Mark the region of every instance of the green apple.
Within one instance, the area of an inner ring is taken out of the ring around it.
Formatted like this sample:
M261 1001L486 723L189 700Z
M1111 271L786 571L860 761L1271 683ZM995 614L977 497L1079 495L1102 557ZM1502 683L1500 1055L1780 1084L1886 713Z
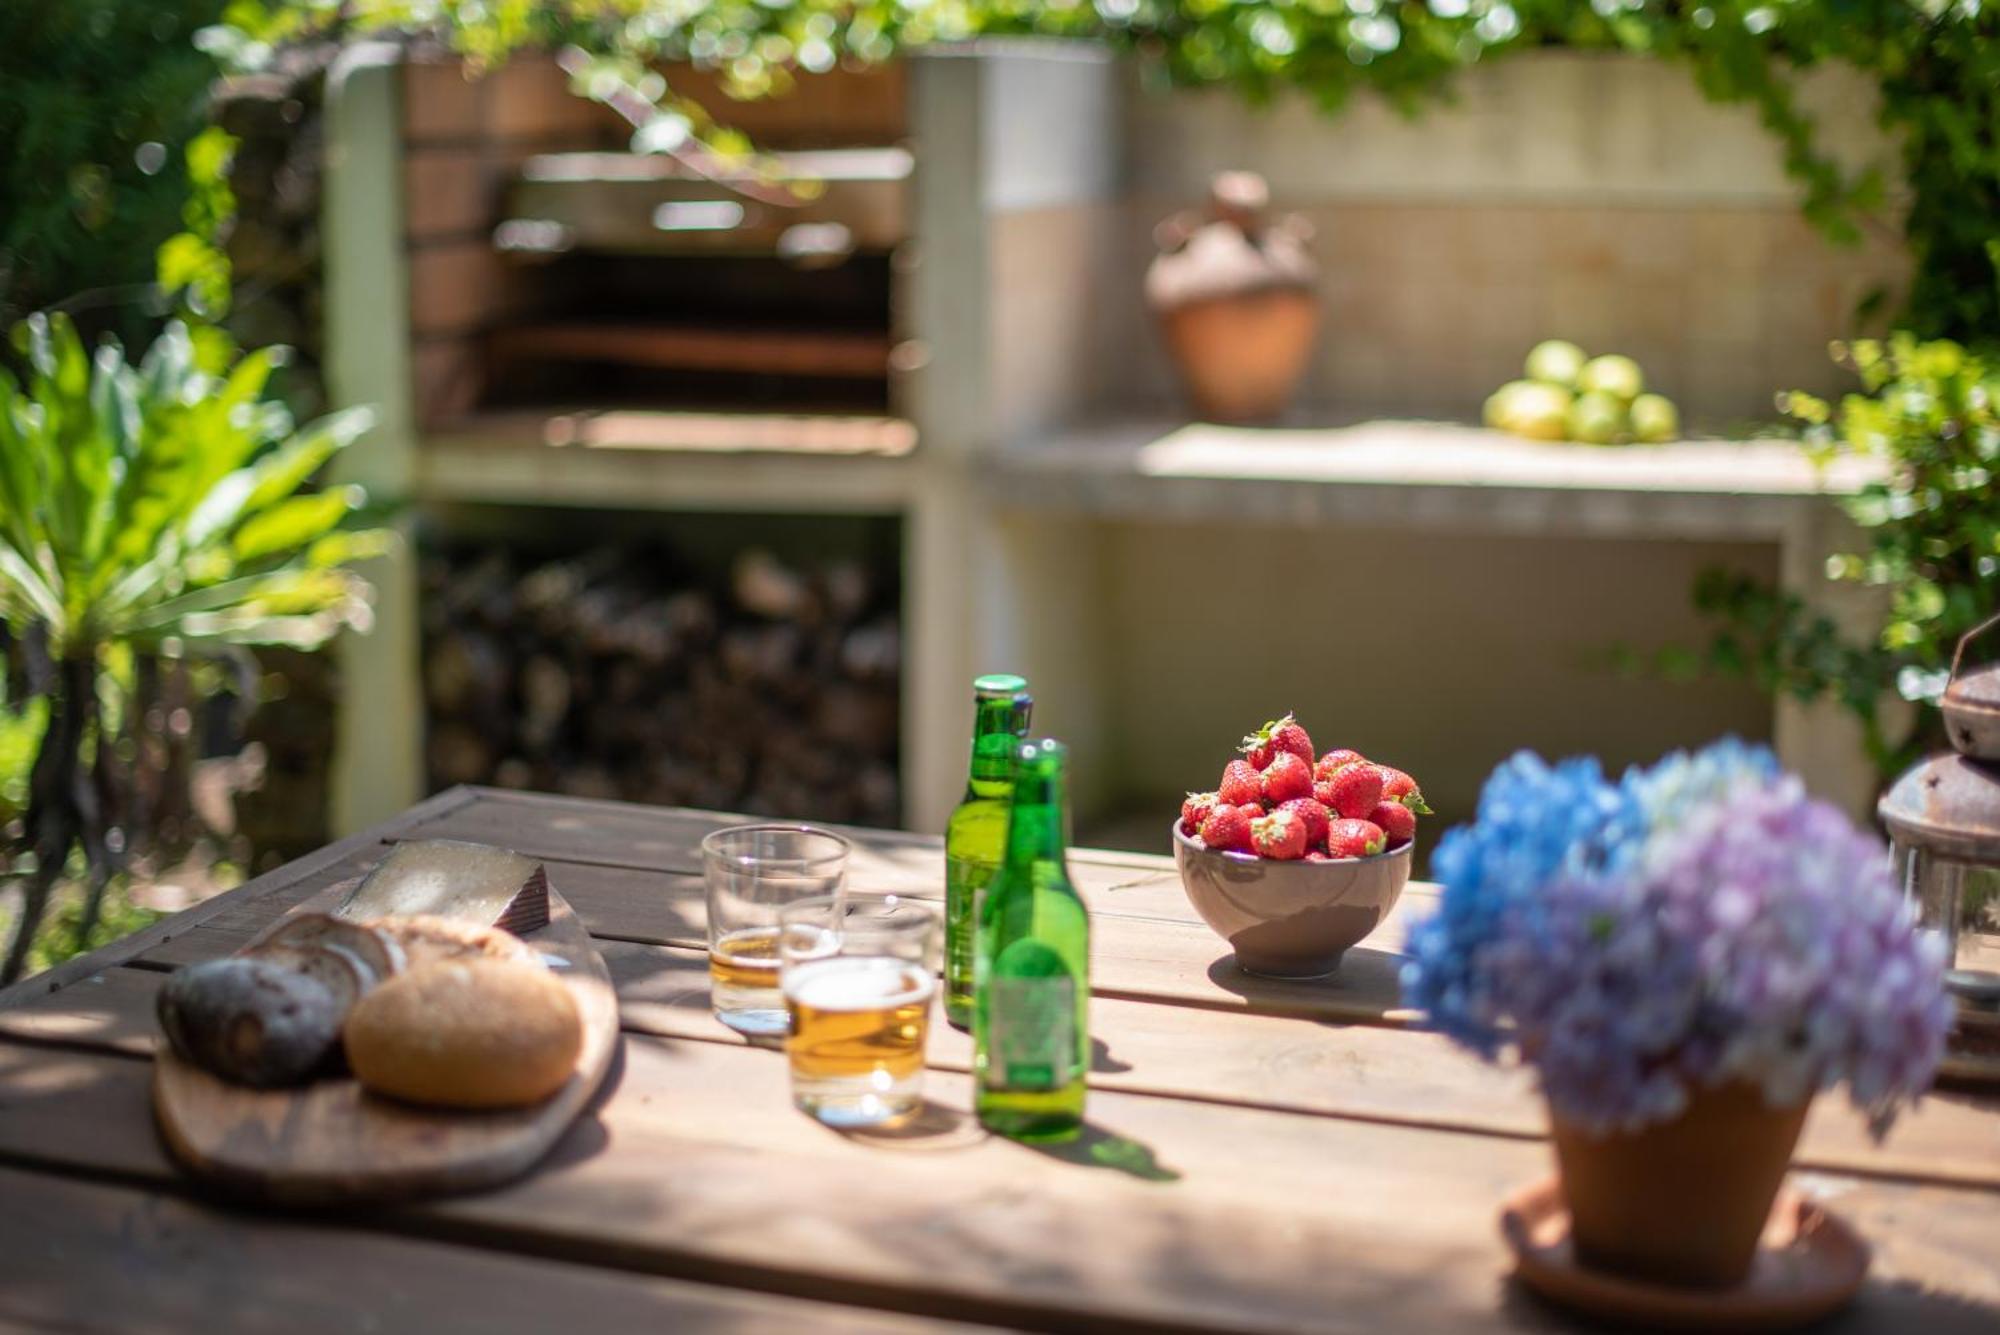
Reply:
M1586 354L1578 345L1562 340L1547 340L1535 346L1527 356L1524 369L1529 379L1559 386L1566 389L1576 389L1579 375L1586 363Z
M1517 380L1503 385L1486 399L1483 410L1483 420L1486 426L1500 430L1509 430L1515 407L1524 392L1531 388L1531 381Z
M1592 358L1582 368L1577 381L1578 389L1585 393L1605 393L1613 396L1623 403L1629 403L1645 389L1643 375L1638 364L1629 357L1612 354Z
M1680 436L1680 423L1675 405L1664 396L1656 393L1646 393L1638 396L1632 401L1629 412L1633 435L1642 442L1657 443L1675 440Z
M1495 425L1513 434L1531 439L1560 440L1564 438L1571 401L1570 392L1557 386L1531 381L1516 381L1500 391L1506 397Z
M1578 395L1570 409L1567 426L1569 438L1584 443L1602 445L1615 443L1627 435L1629 425L1624 403L1613 395L1599 390Z

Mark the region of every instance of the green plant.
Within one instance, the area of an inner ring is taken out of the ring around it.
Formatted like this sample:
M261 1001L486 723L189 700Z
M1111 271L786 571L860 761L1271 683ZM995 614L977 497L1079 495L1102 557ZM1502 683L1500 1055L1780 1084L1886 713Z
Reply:
M387 535L350 527L364 499L357 488L302 489L319 468L367 428L367 410L348 410L295 432L287 409L262 397L279 350L240 355L220 332L171 323L135 368L108 339L92 356L66 317L37 315L14 330L25 378L0 370L0 613L48 684L48 713L29 777L26 835L32 853L22 912L0 981L18 978L54 885L80 846L89 879L77 939L93 932L120 850L110 817L120 799L120 750L134 751L142 723L121 702L151 665L259 643L315 648L345 626L366 624L368 588L349 563L385 550Z
M673 148L699 137L740 152L741 141L717 137L698 110L674 99L653 65L663 59L688 59L717 68L741 96L783 91L796 69L819 72L845 60L875 62L912 47L989 33L1053 34L1102 40L1140 55L1174 83L1231 85L1255 101L1295 88L1333 112L1362 90L1380 93L1408 112L1449 91L1452 76L1480 62L1547 46L1621 50L1685 64L1709 99L1750 103L1777 140L1807 216L1835 240L1852 241L1878 219L1884 184L1874 171L1843 171L1795 94L1798 72L1835 61L1857 67L1881 88L1881 124L1898 139L1910 202L1901 226L1916 267L1904 320L1924 336L2000 339L2000 292L1992 243L2000 193L2000 7L1943 0L1592 0L1328 0L1302 5L1283 0L1094 0L943 0L919 5L877 0L728 0L694 6L651 0L444 1L231 0L209 47L235 63L256 65L279 43L321 36L416 30L439 33L477 64L497 63L522 47L571 45L597 58L579 65L578 90L607 99L637 91L658 107L637 141L648 148Z
M1847 395L1837 408L1808 394L1791 393L1781 403L1804 427L1806 444L1822 462L1842 453L1872 461L1882 475L1842 503L1866 538L1862 549L1830 560L1829 577L1880 587L1889 595L1889 612L1877 638L1857 642L1795 597L1739 574L1711 571L1697 586L1697 604L1721 623L1707 654L1708 666L1749 675L1767 689L1805 699L1832 696L1861 719L1872 759L1887 778L1941 740L1935 711L1920 711L1911 730L1891 736L1876 706L1892 690L1909 700L1932 701L1942 692L1953 647L1961 635L2000 607L2000 504L1994 485L2000 470L2000 363L1947 341L1924 342L1900 332L1885 343L1866 340L1834 347L1835 355L1858 373L1864 392Z
M198 319L219 319L229 311L232 298L232 268L222 242L235 215L236 201L228 177L237 141L218 126L210 126L188 140L185 153L187 193L180 212L184 228L161 243L156 254L156 278L160 292L177 296Z
M92 919L85 921L89 901L76 897L57 902L27 947L25 973L39 972L80 954L117 940L154 922L163 914L131 900L128 887L112 886L106 890Z
M183 148L203 126L207 88L216 73L215 60L194 44L194 35L222 12L222 0L66 0L0 5L0 256L0 329L59 301L92 326L111 327L132 338L150 333L158 317L150 311L153 250L179 228L188 188Z
M46 722L47 711L45 699L28 699L17 708L0 698L0 831L6 831L26 810L30 768Z

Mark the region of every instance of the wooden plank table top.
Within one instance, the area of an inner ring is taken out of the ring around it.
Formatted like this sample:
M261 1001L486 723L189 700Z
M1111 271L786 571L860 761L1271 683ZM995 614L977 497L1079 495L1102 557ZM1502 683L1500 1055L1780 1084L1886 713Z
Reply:
M1275 984L1243 976L1185 902L1169 858L1075 850L1071 870L1093 909L1093 1069L1087 1134L1074 1146L1035 1149L984 1135L970 1115L969 1040L939 1022L932 1031L926 1112L896 1133L836 1134L791 1109L782 1054L749 1044L709 1016L697 843L731 816L460 788L0 996L0 1329L547 1329L577 1318L611 1330L664 1319L676 1329L890 1331L952 1327L1237 1332L1587 1329L1511 1284L1495 1215L1508 1191L1551 1170L1540 1107L1523 1073L1484 1067L1418 1026L1395 997L1403 921L1435 900L1432 888L1413 884L1396 916L1327 984ZM374 864L395 841L432 836L489 840L541 858L605 954L618 991L626 1051L607 1095L528 1179L498 1191L376 1211L287 1216L215 1206L166 1160L148 1116L153 994L171 969L233 949L291 905ZM1878 1145L1843 1103L1821 1099L1800 1148L1793 1182L1852 1221L1876 1248L1869 1286L1834 1331L2000 1331L2000 1098L1941 1090ZM937 899L943 882L939 842L898 832L855 831L854 888Z

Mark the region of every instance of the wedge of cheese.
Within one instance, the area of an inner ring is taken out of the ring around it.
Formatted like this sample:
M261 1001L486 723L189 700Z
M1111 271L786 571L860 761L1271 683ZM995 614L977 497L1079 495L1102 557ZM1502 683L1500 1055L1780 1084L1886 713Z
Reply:
M501 848L468 842L439 840L403 843L368 874L336 912L341 917L357 921L416 915L431 915L504 930L519 936L549 923L548 882L542 863Z

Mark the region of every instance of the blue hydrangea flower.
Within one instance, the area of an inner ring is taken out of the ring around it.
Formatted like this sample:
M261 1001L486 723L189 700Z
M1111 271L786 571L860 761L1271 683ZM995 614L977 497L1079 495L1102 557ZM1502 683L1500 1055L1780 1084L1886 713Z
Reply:
M1427 1011L1434 1025L1484 1055L1493 1056L1505 1034L1502 999L1493 992L1484 957L1490 951L1516 952L1531 946L1540 890L1558 873L1595 874L1619 863L1634 851L1631 836L1643 829L1645 818L1633 792L1608 782L1595 758L1575 758L1551 765L1525 750L1497 767L1482 790L1475 823L1447 831L1433 856L1433 872L1444 888L1438 913L1411 929L1404 980L1410 1003ZM1510 935L1509 924L1520 928L1522 935Z
M1511 1047L1535 1066L1553 1107L1568 1119L1596 1128L1634 1128L1677 1115L1695 1090L1739 1079L1759 1084L1772 1104L1788 1105L1844 1082L1879 1134L1930 1083L1951 1022L1939 943L1917 931L1892 881L1883 847L1780 770L1769 751L1731 740L1607 781L1594 760L1547 763L1524 753L1503 764L1487 782L1474 824L1448 832L1433 860L1443 891L1438 912L1412 929L1404 978L1409 1001L1429 1012L1432 1025L1489 1059Z

